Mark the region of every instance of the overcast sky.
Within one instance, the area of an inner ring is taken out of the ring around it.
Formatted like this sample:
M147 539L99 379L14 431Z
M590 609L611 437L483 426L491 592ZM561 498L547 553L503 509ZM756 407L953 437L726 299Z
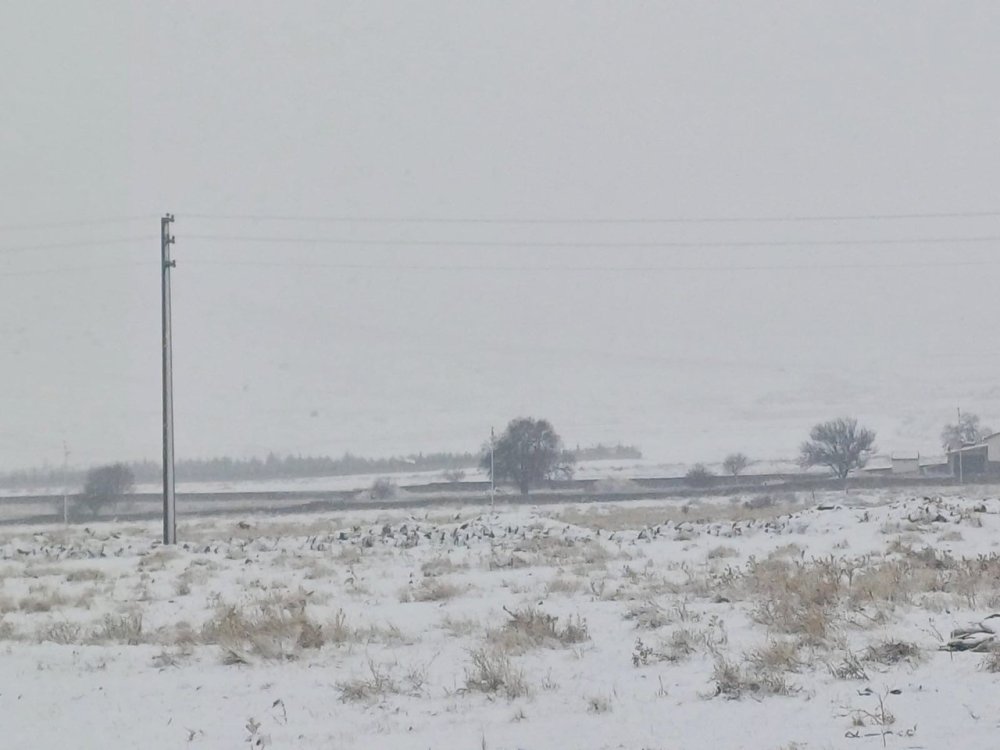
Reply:
M66 2L5 2L0 10L0 134L0 340L6 353L0 379L0 469L61 459L64 439L75 463L159 456L159 214L176 213L175 332L177 454L187 456L476 449L490 429L518 415L549 416L569 443L636 441L655 459L714 460L735 449L756 457L790 456L813 421L854 413L878 430L883 449L934 451L940 426L960 406L999 418L998 283L1000 215L882 220L622 223L433 223L278 221L275 217L571 220L922 214L1000 212L1000 5L994 2L664 3L646 2ZM951 242L819 245L818 241L944 239ZM51 226L78 219L121 221L69 227Z

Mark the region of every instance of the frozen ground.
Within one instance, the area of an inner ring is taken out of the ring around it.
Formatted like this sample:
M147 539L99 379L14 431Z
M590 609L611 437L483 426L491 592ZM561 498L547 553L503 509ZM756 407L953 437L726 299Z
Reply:
M952 629L1000 610L1000 499L975 489L969 495L926 498L887 493L780 496L501 509L491 515L478 508L209 521L181 526L176 550L156 544L156 525L5 529L0 537L0 702L5 746L40 748L621 748L995 748L1000 719L995 655L938 651Z

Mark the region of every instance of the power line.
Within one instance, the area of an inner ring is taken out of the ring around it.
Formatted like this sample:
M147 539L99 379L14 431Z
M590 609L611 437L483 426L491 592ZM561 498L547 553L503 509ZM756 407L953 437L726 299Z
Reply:
M149 267L149 262L126 262L124 263L79 265L55 268L39 269L33 269L9 272L5 271L0 271L0 277L17 277L40 276L93 271L98 270L110 270L131 267Z
M396 265L382 264L304 262L278 261L220 261L196 258L184 262L189 265L207 265L305 269L327 269L369 271L460 272L534 272L637 273L708 272L713 273L783 271L870 270L933 268L968 267L983 267L1000 265L1000 258L976 261L943 261L879 263L732 265L672 265L666 266L644 265L619 266L611 265L491 265L451 264L447 265L415 264Z
M126 216L71 220L60 220L36 223L24 223L0 225L0 231L30 231L50 229L60 229L93 226L102 226L125 223L129 223L149 220L150 216Z
M484 224L507 225L592 225L746 223L794 223L852 221L885 221L1000 218L1000 210L980 211L841 214L750 216L640 217L594 218L549 217L539 218L493 217L433 217L366 215L351 216L347 215L331 216L191 213L182 215L184 219L305 223L411 224Z
M117 245L147 243L151 240L147 237L119 237L105 239L83 240L15 246L0 246L0 253L15 253L59 249L65 249L83 247L100 247L108 245Z
M184 236L186 240L264 244L285 244L404 247L475 247L498 248L563 248L567 249L596 248L614 249L631 248L663 249L672 248L759 248L782 247L829 247L850 246L956 244L977 244L1000 243L1000 235L943 237L872 239L834 239L719 241L597 241L450 240L366 239L357 239L322 237L282 237L253 235L193 234Z

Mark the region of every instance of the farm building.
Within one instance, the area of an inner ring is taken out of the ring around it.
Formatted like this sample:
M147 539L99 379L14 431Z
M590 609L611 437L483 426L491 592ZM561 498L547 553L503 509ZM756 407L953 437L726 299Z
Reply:
M948 463L952 474L956 476L979 476L989 474L1000 474L1000 431L985 437L978 443L955 449L948 450Z
M891 476L919 476L922 472L921 456L917 453L909 454L901 454L883 455L872 457L864 469L864 473L868 475Z

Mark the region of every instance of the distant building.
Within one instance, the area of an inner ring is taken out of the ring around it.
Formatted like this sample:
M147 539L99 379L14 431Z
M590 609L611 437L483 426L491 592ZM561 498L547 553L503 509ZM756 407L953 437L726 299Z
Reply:
M948 450L948 463L951 473L955 476L969 476L1000 475L1000 431L984 437L979 443Z
M862 471L866 475L889 476L918 476L922 474L922 465L919 453L907 454L880 455L871 457Z
M927 457L917 453L904 453L884 454L871 457L862 471L864 475L875 476L917 477L924 476L948 476L950 472L948 463L945 457Z
M914 454L893 454L891 457L891 475L908 476L917 476L921 474L921 461L919 453Z

